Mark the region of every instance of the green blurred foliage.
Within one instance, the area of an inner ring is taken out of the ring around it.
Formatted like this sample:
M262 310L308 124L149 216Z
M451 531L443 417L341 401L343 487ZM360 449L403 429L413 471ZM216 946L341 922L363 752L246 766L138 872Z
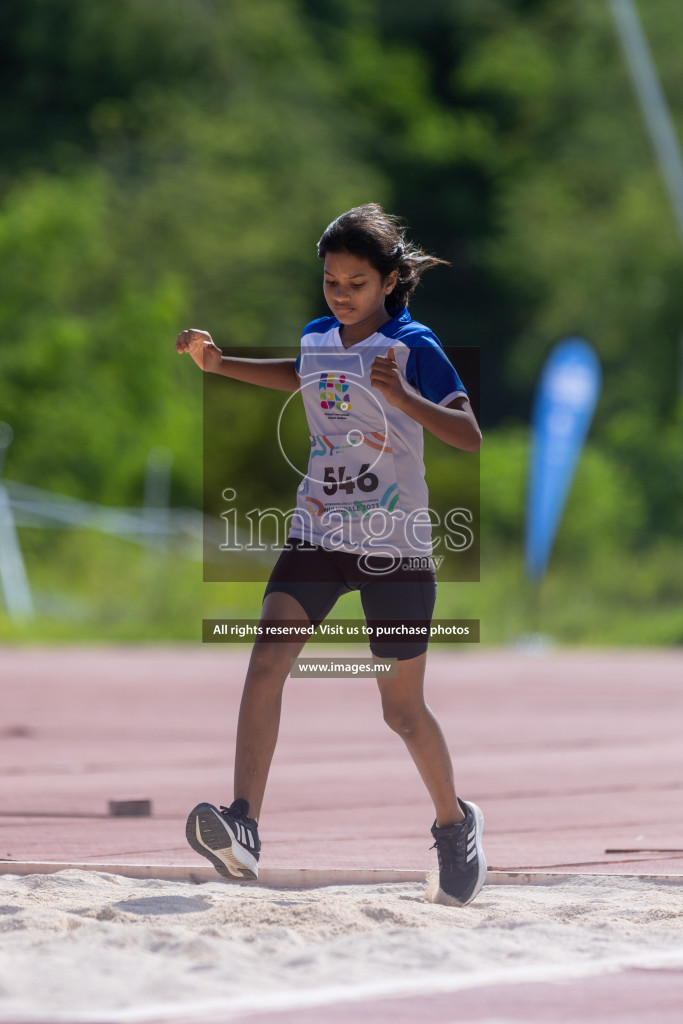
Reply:
M566 565L576 559L588 571L595 568L604 553L615 556L620 550L633 548L642 538L640 532L644 514L642 495L634 489L623 466L589 443L582 456L555 543L555 559ZM483 463L481 478L482 530L485 543L497 547L521 547L524 528L529 459L529 433L518 429L490 434L486 442L486 458Z
M581 0L309 0L102 0L6 0L0 8L0 331L0 415L16 432L4 471L11 478L111 504L140 504L147 452L160 443L174 452L172 503L200 505L203 377L187 357L176 357L172 341L184 326L207 328L221 346L282 347L296 345L303 323L325 313L314 243L329 220L353 204L375 199L405 216L418 241L453 264L430 273L410 309L448 344L482 347L482 558L501 567L501 587L517 588L512 566L521 549L527 446L525 424L538 372L552 344L564 335L584 335L596 348L604 369L604 391L552 558L568 575L579 565L608 593L605 568L630 564L644 594L670 593L672 552L683 527L683 463L680 340L683 328L682 255L664 190L605 3ZM211 404L240 448L237 488L246 502L259 504L258 453L272 443L271 396L220 379ZM638 5L677 124L683 137L683 86L679 72L683 6L670 0ZM468 486L467 459L430 447L430 486L445 499L457 464ZM268 483L281 500L291 492L291 474L285 465ZM591 630L578 611L573 636Z
M270 0L248 5L165 2L91 5L86 1L33 0L13 7L13 31L4 44L13 49L15 72L5 103L9 140L25 150L5 164L6 182L0 209L0 257L7 269L0 284L0 324L9 344L3 344L0 405L17 438L8 460L7 475L108 502L138 503L147 450L162 442L175 452L174 501L200 503L201 380L195 367L172 351L177 331L192 325L211 330L218 344L276 345L296 343L303 323L322 310L314 245L322 227L338 210L383 192L381 175L355 155L353 143L338 146L339 132L347 129L340 90L317 55L293 4ZM261 420L256 406L243 419L244 431L259 433ZM25 109L35 128L22 124L18 111Z
M519 424L527 419L535 381L551 346L563 336L582 335L595 346L603 367L604 387L592 434L608 462L619 462L642 511L638 540L662 534L679 537L683 521L681 390L683 386L683 293L679 287L683 258L667 197L627 72L607 4L584 0L467 0L446 4L431 0L417 6L405 0L350 4L336 0L322 7L311 0L305 6L329 55L355 51L357 34L371 38L375 58L372 73L360 74L353 96L356 115L375 107L376 163L392 177L396 206L418 230L421 241L452 260L454 273L438 271L417 294L412 309L450 343L482 345L482 421L485 428ZM652 0L639 8L678 129L683 139L683 91L679 72L683 7L668 0ZM415 91L409 103L377 69L381 49L399 69L413 52ZM395 96L402 112L390 117Z

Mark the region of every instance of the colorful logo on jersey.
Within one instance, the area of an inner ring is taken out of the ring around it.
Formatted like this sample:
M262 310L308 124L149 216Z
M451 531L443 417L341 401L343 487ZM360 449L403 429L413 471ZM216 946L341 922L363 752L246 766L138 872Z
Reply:
M351 406L349 391L349 386L346 382L345 374L336 375L329 373L324 373L320 375L319 386L320 408L327 410L335 409L344 412L350 412Z

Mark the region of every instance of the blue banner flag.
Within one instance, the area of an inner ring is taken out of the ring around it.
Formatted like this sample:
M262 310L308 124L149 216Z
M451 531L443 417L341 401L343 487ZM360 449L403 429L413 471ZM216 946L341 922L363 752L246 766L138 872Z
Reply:
M579 338L568 338L558 343L551 352L544 366L537 388L532 416L532 450L526 526L526 569L531 578L540 579L544 575L579 457L591 422L601 387L601 368L595 352L587 342Z

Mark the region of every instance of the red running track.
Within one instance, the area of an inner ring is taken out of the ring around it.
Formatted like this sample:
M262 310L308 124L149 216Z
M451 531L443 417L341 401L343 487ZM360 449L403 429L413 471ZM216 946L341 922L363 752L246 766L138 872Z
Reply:
M562 652L533 656L511 651L460 650L429 655L427 694L450 742L459 794L480 804L486 817L485 846L491 869L673 874L683 872L683 742L683 654L674 651ZM37 649L4 648L0 653L3 698L0 757L0 858L13 860L177 864L196 864L200 860L184 841L186 812L199 800L230 803L236 715L248 650L210 645L206 647ZM402 742L383 724L375 682L352 679L287 681L280 738L261 820L263 867L431 868L431 805ZM141 819L108 818L108 800L151 799L154 815Z
M683 875L682 789L683 654L674 651L554 652L535 657L512 650L431 653L426 691L451 744L459 793L480 803L486 816L485 846L490 869ZM195 865L201 861L184 842L186 812L199 800L229 803L236 715L247 651L212 646L167 648L0 649L3 696L0 756L0 860ZM264 867L432 868L430 803L401 742L382 722L374 681L349 679L288 681L281 734L261 823ZM683 971L628 970L621 973L556 982L521 983L243 1016L242 1024L362 1024L427 1020L432 1024L576 1024L679 1024L683 1019ZM109 800L151 799L154 815L139 819L107 817Z

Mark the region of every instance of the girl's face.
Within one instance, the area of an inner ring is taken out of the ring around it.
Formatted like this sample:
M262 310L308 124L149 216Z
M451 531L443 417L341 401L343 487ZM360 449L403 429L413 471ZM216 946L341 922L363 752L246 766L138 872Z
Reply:
M367 259L343 251L338 253L327 253L324 260L324 293L328 306L343 326L359 325L374 330L389 319L384 302L386 295L391 292L396 282L397 272L393 271L385 279Z

